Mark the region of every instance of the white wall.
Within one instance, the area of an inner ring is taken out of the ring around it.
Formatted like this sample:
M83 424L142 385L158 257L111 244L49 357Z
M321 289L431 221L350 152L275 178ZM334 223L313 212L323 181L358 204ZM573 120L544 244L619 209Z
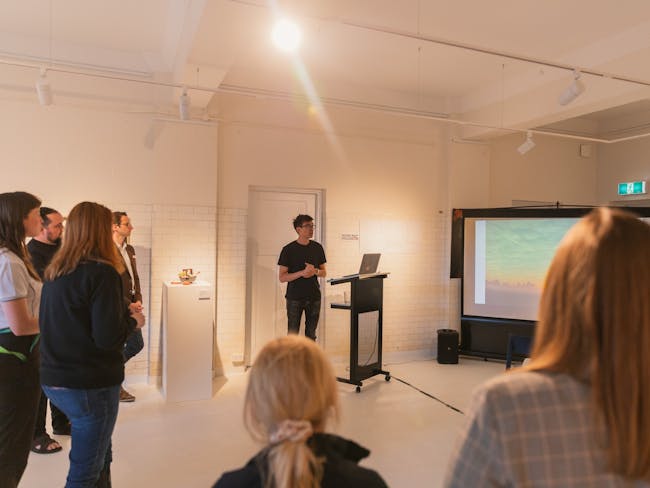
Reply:
M393 272L385 283L384 306L384 352L389 355L406 351L431 353L435 343L435 330L448 325L448 188L446 131L439 128L430 135L431 142L417 143L381 137L341 134L324 134L311 130L263 125L238 123L221 125L219 143L219 172L218 341L225 370L232 366L228 362L232 354L243 353L245 344L245 241L249 186L312 188L325 190L325 243L329 276L343 275L358 267L365 237L372 239L371 245L382 253L381 269ZM327 339L326 347L331 354L345 356L349 343L349 314L328 308L330 301L340 301L342 291L328 285L325 290ZM342 240L341 234L362 234L360 241ZM376 235L369 230L378 225L383 226L385 233Z
M161 281L172 278L178 269L189 266L201 270L205 278L216 283L216 368L218 372L233 370L232 356L245 350L246 286L246 233L249 186L316 188L325 190L325 240L330 276L347 273L358 265L364 242L382 252L381 268L392 272L385 289L384 346L385 355L433 354L437 328L457 327L458 304L457 285L448 281L450 208L509 205L513 199L556 201L587 204L596 202L597 150L590 160L579 157L577 142L537 137L537 147L523 158L516 151L522 136L505 136L488 146L452 144L447 127L426 121L340 112L332 122L333 132L324 132L312 121L304 125L284 116L293 108L265 108L263 123L255 123L256 111L244 114L252 121L225 121L219 129L198 125L166 124L151 150L143 143L150 127L149 116L59 106L41 107L31 102L0 101L0 136L4 159L1 191L28 190L41 197L46 204L67 212L74 203L87 198L129 211L136 227L132 240L139 250L151 299L147 354L129 364L131 375L158 375L160 355L159 295ZM341 292L329 286L325 289L326 305L327 347L331 354L346 355L348 340L348 316L343 312L329 309L329 302L339 300ZM342 240L341 234L361 234L361 241ZM378 226L387 232L373 232Z
M33 193L42 199L43 204L57 209L65 214L75 204L83 200L97 201L115 210L124 210L129 213L135 226L131 241L136 248L149 321L144 331L147 349L128 363L127 373L141 377L159 372L160 313L161 280L171 280L183 266L201 270L203 278L215 283L216 257L216 180L217 130L213 127L184 124L165 124L152 149L145 147L144 140L150 126L150 115L118 113L58 105L42 107L32 102L0 100L0 146L2 150L2 178L0 182L0 192L22 190Z
M617 184L623 182L650 180L650 139L646 138L632 141L608 145L603 145L600 149L600 155L597 174L597 194L599 202L605 204L613 201L626 202L642 199L648 199L648 195L643 196L622 198L617 195Z
M449 170L450 174L450 208L483 208L489 206L490 195L491 148L489 143L481 144L474 144L458 142L452 142L450 146L450 154L451 162Z
M3 149L3 176L0 187L4 191L23 189L31 192L42 198L48 205L67 211L74 204L82 200L133 202L137 203L216 204L216 128L196 125L166 123L152 151L144 146L144 139L150 124L150 115L104 112L86 109L53 105L44 107L31 103L2 100L0 104L0 143Z
M525 139L524 134L514 134L497 139L491 145L489 207L511 206L513 200L546 201L572 205L592 205L597 203L596 186L599 149L596 145L592 145L592 156L588 158L580 157L579 141L550 137L534 136L536 147L524 155L520 155L516 149Z

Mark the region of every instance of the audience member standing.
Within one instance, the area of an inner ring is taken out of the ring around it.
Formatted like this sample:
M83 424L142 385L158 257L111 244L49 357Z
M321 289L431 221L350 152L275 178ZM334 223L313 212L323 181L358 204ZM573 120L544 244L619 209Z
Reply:
M41 282L29 259L24 242L26 237L36 236L42 230L39 212L40 201L32 195L24 192L0 193L0 487L13 488L18 485L26 466L32 440L40 392L38 373L39 358L38 337L39 328L38 317L41 288Z
M139 312L143 311L142 302L142 297L139 278L136 263L135 249L126 241L131 234L134 228L126 212L119 211L113 213L112 236L122 258L124 270L121 275L123 286L124 300ZM140 352L144 346L144 341L141 329L135 329L128 337L124 346L123 354L125 363ZM120 402L131 402L135 401L135 396L128 392L122 387L120 391Z
M57 211L47 207L40 207L40 214L42 225L42 231L30 240L27 246L32 263L42 281L46 266L50 263L54 255L60 248L64 217ZM41 392L34 433L31 449L34 453L45 454L57 452L62 449L60 444L49 436L46 429L46 417L48 400L46 395ZM52 427L55 435L70 435L70 424L66 416L55 405L50 403Z
M63 227L64 217L57 211L48 207L40 207L40 214L42 226L41 232L28 242L27 247L33 265L38 274L42 277L46 268L50 263L55 253L59 250L61 243L64 226Z
M251 488L319 488L383 488L387 486L379 474L372 470L358 466L358 462L368 456L370 452L353 441L325 432L328 422L337 419L339 411L336 381L332 368L321 348L311 340L295 335L290 335L269 342L259 353L250 372L244 407L244 415L246 426L253 438L266 446L241 469L225 473L214 486L218 488L244 487Z
M111 237L111 211L98 203L81 202L70 211L66 226L66 236L60 249L46 270L41 303L40 323L42 334L41 381L45 393L70 419L72 426L72 443L66 487L110 487L110 465L112 461L111 438L118 412L120 386L124 378L123 345L129 333L144 324L144 316L139 312L130 311L124 301L120 275L123 265Z
M519 371L495 378L476 391L458 447L452 457L445 487L473 487L650 487L650 226L631 215L619 210L601 208L593 211L572 228L561 243L547 273L530 364Z

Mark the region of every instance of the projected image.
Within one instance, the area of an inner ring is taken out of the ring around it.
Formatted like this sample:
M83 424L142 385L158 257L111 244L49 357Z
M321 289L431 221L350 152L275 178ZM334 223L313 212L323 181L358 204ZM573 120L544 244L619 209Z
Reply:
M485 286L486 302L497 307L515 307L527 316L536 316L537 309L545 275L558 244L577 219L543 219L535 221L525 220L487 221L486 229Z
M468 217L463 218L462 305L461 315L465 316L532 321L537 321L539 304L547 270L559 244L569 229L579 221L579 217L529 217L525 216L499 217ZM650 223L650 208L634 208L644 222Z
M536 320L539 300L546 272L558 245L566 233L579 219L573 218L554 218L552 219L493 219L477 220L472 223L473 230L466 237L466 264L473 263L470 270L466 265L466 276L464 294L464 308L466 314L492 317L531 320Z

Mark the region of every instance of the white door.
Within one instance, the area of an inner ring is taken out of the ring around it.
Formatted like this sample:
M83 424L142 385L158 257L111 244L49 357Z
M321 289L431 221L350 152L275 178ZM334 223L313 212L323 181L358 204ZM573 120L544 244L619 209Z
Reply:
M313 190L277 191L250 189L249 194L249 209L247 254L248 258L247 322L250 341L247 345L246 364L250 365L263 345L271 339L287 334L287 325L285 299L286 283L279 283L277 261L282 247L298 237L292 226L293 219L299 214L310 214L316 221L314 240L321 242L321 227L318 216L319 193ZM323 318L322 312L318 330L322 332ZM301 334L305 333L301 324Z

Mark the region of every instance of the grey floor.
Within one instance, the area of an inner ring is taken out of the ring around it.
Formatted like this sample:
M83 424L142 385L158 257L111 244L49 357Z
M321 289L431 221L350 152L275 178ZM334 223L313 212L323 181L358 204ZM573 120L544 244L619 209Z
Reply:
M504 363L461 358L459 365L439 365L435 360L385 365L394 378L388 383L380 376L365 380L362 393L357 394L351 385L339 385L343 418L334 431L369 448L373 454L361 464L378 470L391 487L436 487L441 485L447 461L459 428L463 421L463 415L427 395L430 395L462 411L466 410L473 388L484 381L503 372ZM165 403L157 389L149 385L131 385L128 389L138 396L134 404L122 404L114 436L113 486L127 488L151 485L158 487L210 487L223 471L241 467L258 449L245 431L242 420L243 395L246 383L246 374L217 379L214 387L218 390L211 400L170 404ZM62 452L49 455L32 454L20 488L60 487L64 485L68 467L69 437L57 437L64 447Z

